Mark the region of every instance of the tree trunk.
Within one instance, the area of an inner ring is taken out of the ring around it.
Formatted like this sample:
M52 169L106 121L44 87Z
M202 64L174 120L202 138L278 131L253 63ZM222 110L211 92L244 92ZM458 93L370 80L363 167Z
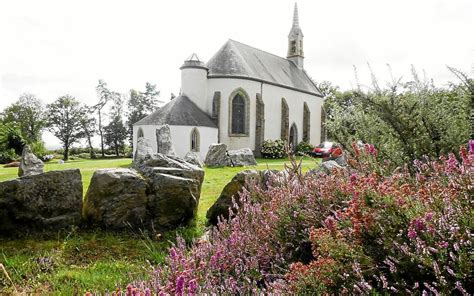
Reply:
M93 150L92 142L91 141L91 137L89 133L88 132L87 137L88 143L90 151L90 158L92 159L96 159L96 156Z
M102 110L98 109L99 121L99 130L101 145L101 154L103 159L105 156L104 147L103 138L103 134L101 120L101 111Z
M115 143L115 148L116 156L119 157L119 148L118 143Z
M64 147L63 156L63 160L66 161L68 160L69 152L69 145L67 141L66 140Z

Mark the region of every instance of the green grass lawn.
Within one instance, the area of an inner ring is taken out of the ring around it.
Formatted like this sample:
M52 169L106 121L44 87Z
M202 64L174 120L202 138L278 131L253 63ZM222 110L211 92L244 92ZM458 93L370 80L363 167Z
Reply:
M0 268L0 294L22 293L69 295L91 291L104 293L106 289L110 291L119 286L123 287L130 281L147 278L151 268L150 264L159 264L163 259L170 244L178 234L188 239L202 235L204 231L206 211L215 201L224 187L236 173L246 169L272 169L283 170L286 160L277 160L257 159L258 165L254 167L218 168L206 168L197 217L195 225L159 235L155 234L128 231L119 233L107 232L99 230L71 230L45 235L25 235L20 239L12 239L0 238L0 261L5 267L13 283L10 282ZM101 168L130 167L131 159L73 160L63 164L52 162L45 164L45 171L79 168L81 172L85 195L94 171ZM0 181L17 178L17 168L0 168ZM315 160L305 158L302 163L304 171L315 167Z

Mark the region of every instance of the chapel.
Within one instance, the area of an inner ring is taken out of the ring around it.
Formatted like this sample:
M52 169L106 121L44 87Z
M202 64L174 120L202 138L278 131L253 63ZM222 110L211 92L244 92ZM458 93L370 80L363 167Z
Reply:
M157 126L168 124L176 156L183 157L190 151L195 152L204 160L211 143L224 143L231 149L250 148L258 157L263 142L268 139L283 139L295 147L299 142L304 141L315 145L319 144L321 136L321 121L323 96L304 68L303 34L299 23L298 8L295 3L292 26L288 38L288 49L286 58L253 47L234 40L228 40L206 64L195 53L188 57L180 68L181 72L181 94L153 113L134 124L133 129L134 149L139 137L147 137L157 150Z

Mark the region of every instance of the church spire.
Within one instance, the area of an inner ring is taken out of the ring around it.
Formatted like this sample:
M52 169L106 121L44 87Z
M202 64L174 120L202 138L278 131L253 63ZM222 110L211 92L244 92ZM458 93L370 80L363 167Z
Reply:
M295 3L293 16L293 20L292 27L288 36L288 51L287 58L295 63L299 68L303 68L303 61L304 57L303 46L303 34L299 24L299 20L297 3Z
M295 28L299 28L299 21L298 10L297 3L295 3L294 10L293 19L293 23L292 27Z

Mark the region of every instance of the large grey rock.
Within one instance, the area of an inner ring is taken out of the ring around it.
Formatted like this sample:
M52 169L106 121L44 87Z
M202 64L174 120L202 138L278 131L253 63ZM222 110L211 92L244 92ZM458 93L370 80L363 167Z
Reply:
M196 215L204 174L204 170L177 157L168 156L161 154L153 154L135 162L132 169L115 169L99 170L93 175L90 186L85 198L84 216L90 223L100 225L107 228L114 229L128 228L165 229L188 224Z
M244 188L250 191L255 186L266 190L268 184L275 185L272 181L276 180L283 173L275 170L247 170L237 173L228 184L224 188L216 201L207 212L206 216L209 224L217 225L219 215L226 220L229 216L229 208L233 206L232 197L238 205L239 203L239 193L243 191Z
M173 146L171 135L170 127L166 124L157 127L156 131L157 145L157 152L168 156L176 156Z
M204 163L200 158L198 154L194 152L189 152L185 155L184 160L187 162L195 165L201 168L205 167L204 166Z
M230 159L228 155L227 154L227 145L222 143L220 144L211 144L209 147L208 153L207 153L205 161L204 161L206 166L211 167L220 167L231 166L232 164Z
M348 166L347 165L347 156L345 153L340 156L335 158L326 158L321 162L334 161L339 165L342 167Z
M253 166L257 165L257 163L253 154L252 150L248 148L243 148L241 149L235 150L231 150L227 151L227 153L230 159L233 166Z
M19 168L18 173L19 177L39 174L43 173L44 169L44 165L42 161L33 154L29 146L30 145L25 145L23 149Z
M327 175L331 174L334 169L342 169L343 167L339 165L336 161L332 160L328 160L321 163L319 167L315 169L313 169L307 172L307 175L312 176L317 175L322 173Z
M154 154L151 142L149 139L143 137L139 137L141 138L138 138L137 145L134 157L134 161L140 161Z
M70 226L79 224L81 220L83 189L80 171L76 169L71 170L51 171L41 174L25 176L14 180L0 182L0 234L6 234L30 231L57 230L69 228Z
M102 225L107 228L126 228L129 224L139 226L147 216L147 193L148 185L146 179L133 169L119 168L115 169L98 169L94 173L84 201L83 215L86 220Z

